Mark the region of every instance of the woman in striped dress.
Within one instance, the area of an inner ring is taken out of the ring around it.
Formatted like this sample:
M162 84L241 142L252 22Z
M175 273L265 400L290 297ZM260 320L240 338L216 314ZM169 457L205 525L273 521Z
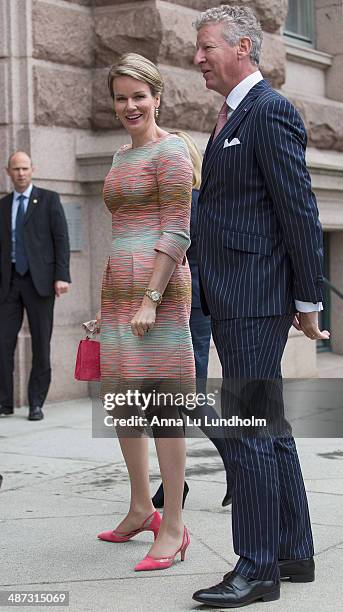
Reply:
M185 143L179 138L160 129L155 122L163 86L161 75L155 65L144 57L131 53L124 55L110 71L109 85L116 115L130 135L132 144L121 147L115 155L104 185L104 201L112 215L113 241L103 279L101 307L101 371L103 395L134 388L144 388L147 382L179 390L186 393L194 389L195 368L189 324L191 300L191 277L185 254L190 242L189 233L192 181L192 169ZM118 435L131 482L131 502L128 514L115 530L99 534L100 539L115 542L126 541L144 529L153 531L156 539L145 559L135 567L136 571L165 568L171 565L177 551L183 557L189 542L189 535L183 524L181 511L185 466L185 442L181 426L176 437L154 438L165 492L165 507L162 522L151 501L148 468L148 440L145 436L125 437Z

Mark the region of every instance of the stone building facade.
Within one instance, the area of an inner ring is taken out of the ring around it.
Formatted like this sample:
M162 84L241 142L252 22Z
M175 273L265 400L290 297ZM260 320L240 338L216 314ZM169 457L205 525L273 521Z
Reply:
M59 191L71 226L72 246L71 268L73 283L69 294L57 301L52 348L53 378L49 400L86 396L88 392L87 385L73 381L73 369L76 347L81 334L80 322L93 317L98 307L102 270L111 239L111 219L102 202L102 187L114 150L128 139L114 119L106 83L108 67L126 50L142 53L158 64L165 78L165 90L159 124L166 129L184 129L190 132L203 149L214 124L221 101L219 96L205 89L201 76L192 63L195 35L192 25L199 11L221 3L217 0L0 0L0 163L3 168L10 153L22 148L31 155L36 169L34 175L37 185ZM330 267L328 274L332 283L343 290L343 70L343 0L314 0L316 39L315 47L307 47L283 35L289 0L226 0L226 4L244 4L254 7L265 32L261 68L265 77L296 104L306 124L309 138L308 162L324 228L329 237ZM318 372L318 360L315 345L293 330L290 336L284 360L284 373L289 376L315 376ZM25 322L19 338L16 356L16 398L18 406L26 402L25 389L30 360L30 339ZM343 351L343 303L332 294L330 306L332 339L331 348L340 368ZM1 196L11 188L6 175L2 172L0 182ZM215 352L212 347L211 373L219 373Z

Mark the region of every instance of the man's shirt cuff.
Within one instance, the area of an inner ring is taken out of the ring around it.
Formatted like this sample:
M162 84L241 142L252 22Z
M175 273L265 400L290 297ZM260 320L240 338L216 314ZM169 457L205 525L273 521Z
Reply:
M322 302L315 303L309 302L305 302L297 300L295 300L295 306L297 311L300 312L306 313L313 312L319 312L323 310L323 306Z

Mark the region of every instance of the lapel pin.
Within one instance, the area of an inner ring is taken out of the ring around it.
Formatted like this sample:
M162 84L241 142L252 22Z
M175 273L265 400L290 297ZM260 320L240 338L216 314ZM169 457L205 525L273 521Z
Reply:
M33 204L37 204L38 202L38 200L37 199L33 199Z

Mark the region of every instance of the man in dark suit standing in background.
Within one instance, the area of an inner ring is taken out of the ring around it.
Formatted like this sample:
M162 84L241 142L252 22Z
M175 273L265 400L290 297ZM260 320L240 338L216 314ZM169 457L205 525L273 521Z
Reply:
M13 415L13 387L14 353L25 310L27 314L32 342L32 367L28 384L29 420L40 420L44 417L42 409L51 382L50 351L50 343L53 325L53 312L55 297L67 292L70 283L69 264L70 252L67 225L63 209L57 193L36 187L32 183L33 166L30 157L25 153L19 151L10 156L7 172L13 182L14 192L0 199L0 415Z
M198 257L205 309L211 314L213 338L221 361L224 381L239 380L277 382L282 404L281 377L281 359L292 322L312 340L328 338L329 332L321 332L318 326L318 312L321 308L322 292L322 234L317 207L305 161L306 135L301 118L291 103L271 88L263 78L258 68L263 31L251 8L223 6L202 12L195 25L198 33L195 62L201 69L207 88L224 95L224 102L205 153L198 209ZM257 437L250 434L225 439L234 482L232 497L232 525L234 549L239 558L234 570L225 575L221 584L194 593L194 600L210 606L240 607L258 600L271 601L280 597L280 577L299 582L314 581L313 541L306 494L294 439L291 435L266 435Z

